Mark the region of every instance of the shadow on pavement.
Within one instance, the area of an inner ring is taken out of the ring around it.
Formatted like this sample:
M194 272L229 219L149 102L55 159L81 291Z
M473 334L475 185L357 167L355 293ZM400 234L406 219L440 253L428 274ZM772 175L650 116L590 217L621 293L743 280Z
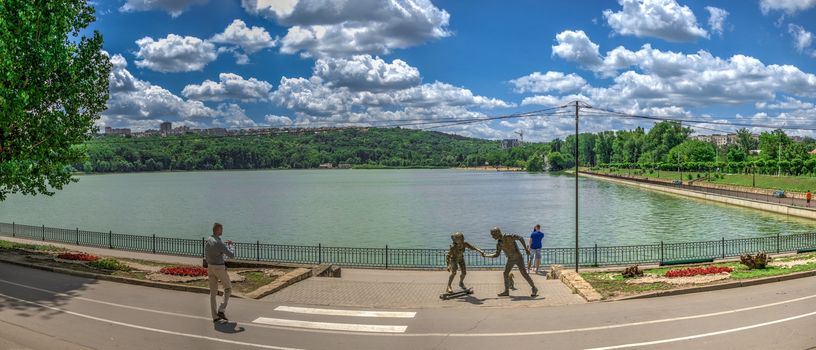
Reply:
M27 317L39 317L45 319L49 319L62 312L15 299L17 298L36 303L61 308L67 304L73 295L78 295L82 291L87 289L90 284L97 284L96 280L50 272L0 262L0 268L3 272L0 277L0 312L10 310L16 311L18 316ZM12 284L14 283L42 289L39 290Z
M481 299L470 295L467 296L462 298L456 299L460 302L466 302L473 305L480 305L484 304L484 299Z
M218 322L214 323L214 329L219 332L226 333L240 333L245 331L245 327L239 327L236 322L227 322L223 323Z

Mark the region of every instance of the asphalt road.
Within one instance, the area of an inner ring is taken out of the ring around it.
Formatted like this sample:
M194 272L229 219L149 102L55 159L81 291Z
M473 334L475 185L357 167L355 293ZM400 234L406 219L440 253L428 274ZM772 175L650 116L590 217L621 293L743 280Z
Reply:
M0 348L7 349L390 349L502 349L510 346L521 349L654 348L685 349L807 349L816 344L816 277L757 286L663 298L538 308L475 308L461 309L439 308L408 310L370 310L284 305L263 301L232 299L226 314L234 321L226 324L213 324L209 316L208 296L80 278L0 263Z

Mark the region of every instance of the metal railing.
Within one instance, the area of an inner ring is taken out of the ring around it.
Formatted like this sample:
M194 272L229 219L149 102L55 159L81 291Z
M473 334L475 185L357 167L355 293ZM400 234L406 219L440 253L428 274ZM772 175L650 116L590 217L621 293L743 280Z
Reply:
M589 172L581 171L592 175L619 179L675 188L732 197L795 207L808 208L812 208L816 211L816 202L812 203L808 203L805 199L789 197L777 197L771 194L755 193L721 188L702 186L688 183L688 180L684 180L681 184L676 184L670 181L680 179L660 178L664 181L657 179L634 175L626 175L595 172Z
M600 266L655 263L666 261L705 258L726 258L759 251L777 253L816 248L816 233L806 233L750 238L724 239L708 241L648 244L621 246L599 246L579 247L579 266ZM235 253L237 259L285 263L314 264L332 263L339 266L392 269L444 269L447 249L413 249L381 247L377 248L343 247L284 245L256 242L234 242ZM55 228L8 223L0 223L0 235L93 247L182 256L203 256L205 240L166 237L97 232L74 229ZM548 265L557 264L565 266L575 266L575 248L542 248L542 264ZM504 256L496 259L486 258L472 251L466 251L466 264L471 268L494 268L503 266L506 260Z

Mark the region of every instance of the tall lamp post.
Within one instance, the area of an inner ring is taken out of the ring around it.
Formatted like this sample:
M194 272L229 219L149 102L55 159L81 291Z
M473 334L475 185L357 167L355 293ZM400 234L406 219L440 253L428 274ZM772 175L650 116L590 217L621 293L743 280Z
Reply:
M578 179L579 147L578 136L579 138L579 103L576 99L575 104L575 271L578 272L579 266L579 239L578 234L579 230L578 213Z

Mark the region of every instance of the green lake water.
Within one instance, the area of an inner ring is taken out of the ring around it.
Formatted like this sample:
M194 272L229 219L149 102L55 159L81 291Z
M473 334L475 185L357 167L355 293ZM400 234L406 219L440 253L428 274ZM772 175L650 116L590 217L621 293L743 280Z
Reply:
M214 221L225 224L225 237L238 241L314 245L408 248L446 248L452 231L463 231L467 241L483 247L494 247L488 233L491 227L499 226L506 232L528 234L533 224L540 223L546 235L544 245L552 247L570 247L574 245L574 177L561 175L452 170L269 170L249 171L147 173L81 176L78 183L68 185L53 197L13 195L0 204L0 221L90 230L199 239L208 234ZM646 243L709 240L811 232L816 230L816 222L647 191L601 181L581 178L579 182L581 245L624 245Z

